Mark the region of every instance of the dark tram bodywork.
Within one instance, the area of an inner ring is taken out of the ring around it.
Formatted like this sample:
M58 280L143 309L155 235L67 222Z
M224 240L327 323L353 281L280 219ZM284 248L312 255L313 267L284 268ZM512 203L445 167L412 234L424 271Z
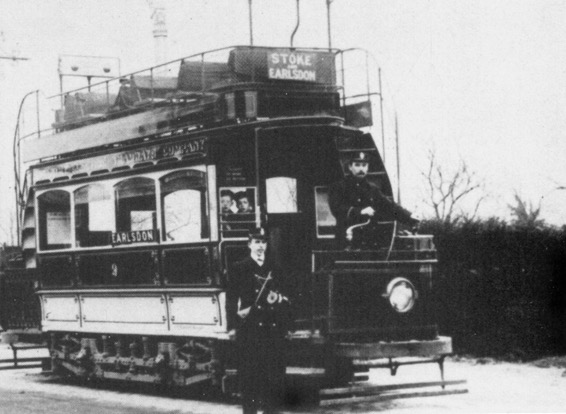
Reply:
M18 155L22 249L26 268L39 276L36 294L41 304L41 329L50 342L53 369L84 376L185 385L207 382L227 387L234 372L233 343L225 312L225 285L232 265L247 255L247 230L261 224L269 230L271 251L294 286L295 330L290 334L289 373L321 378L326 385L351 379L354 361L413 356L442 356L451 352L451 338L439 337L434 316L433 285L436 257L431 235L399 235L395 223L383 223L382 241L375 249L355 251L336 249L335 219L328 206L328 185L343 178L351 152L362 150L370 154L370 177L386 195L392 197L391 184L373 137L359 128L370 125L372 96L381 101L380 91L347 89L349 51L250 47L244 46L205 53L59 95L53 129L18 138ZM246 194L253 207L253 213L221 212L221 198L224 190ZM367 82L353 75L352 84Z

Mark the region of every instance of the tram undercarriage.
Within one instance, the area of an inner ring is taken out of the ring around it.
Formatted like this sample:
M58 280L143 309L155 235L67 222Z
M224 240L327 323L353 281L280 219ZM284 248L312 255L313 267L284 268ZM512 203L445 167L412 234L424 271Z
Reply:
M57 334L51 333L50 349L52 373L58 375L66 373L80 377L119 380L184 387L202 383L209 383L214 387L221 387L225 373L225 361L226 347L223 341L200 338L170 339L166 343L164 338L157 339L146 336L102 335L87 335L80 337L69 334Z
M464 393L468 390L457 387L466 381L445 381L443 366L445 357L452 352L450 338L440 337L431 341L352 344L345 343L321 344L313 348L312 339L307 342L295 336L290 342L289 350L295 354L289 356L294 360L287 369L287 400L290 405L303 404L329 405L365 401ZM115 380L130 383L141 383L157 385L166 389L197 389L211 395L230 397L238 395L237 375L233 341L204 338L161 338L145 336L103 335L85 335L81 337L68 333L52 333L50 337L51 375L76 377L91 380ZM368 382L370 369L387 368L393 377L400 366L436 362L440 369L440 379L436 381L390 385L376 385ZM305 357L314 363L305 365ZM426 387L434 390L419 391Z

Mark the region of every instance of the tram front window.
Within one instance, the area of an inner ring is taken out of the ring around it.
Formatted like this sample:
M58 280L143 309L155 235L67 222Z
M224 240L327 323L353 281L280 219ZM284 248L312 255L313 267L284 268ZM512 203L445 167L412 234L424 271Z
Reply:
M62 249L71 247L71 219L70 194L62 190L48 191L38 196L39 225L40 231L40 250L51 250Z
M267 213L298 213L297 194L297 179L290 177L274 177L266 179Z
M316 219L317 229L317 237L322 238L334 238L336 230L336 220L331 211L330 212L328 189L327 187L317 186L319 187L315 187Z
M138 177L125 180L115 185L116 209L116 228L117 232L124 232L156 230L156 213L155 184L154 180L148 178Z
M111 236L114 229L114 206L110 189L105 186L97 184L93 184L79 188L74 192L75 206L75 223L76 245L78 247L102 246L111 244Z
M160 179L161 187L161 199L163 230L162 241L181 242L194 242L203 240L209 237L207 210L206 174L201 171L192 169L173 172Z

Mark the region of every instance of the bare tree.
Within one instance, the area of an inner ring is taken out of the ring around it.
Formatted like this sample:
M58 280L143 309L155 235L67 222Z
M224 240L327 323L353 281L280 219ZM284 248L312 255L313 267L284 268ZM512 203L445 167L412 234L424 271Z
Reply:
M16 235L17 231L16 226L15 216L13 212L9 213L8 223L4 225L0 224L0 239L3 239L5 243L11 246L15 246L16 242Z
M515 191L514 199L515 198L516 205L508 205L514 217L512 224L519 227L539 227L544 225L544 220L540 218L541 208L541 203L539 202L536 208L533 203L525 200Z
M474 172L470 170L465 161L461 160L457 168L454 172L447 172L443 166L437 162L435 150L429 150L428 155L428 167L426 171L421 173L425 180L426 184L426 196L423 202L432 207L436 219L444 222L453 224L463 219L467 220L471 220L475 217L482 202L485 198L485 194L476 199L472 206L467 211L462 208L462 203L464 199L477 190L483 189L483 183L479 180Z

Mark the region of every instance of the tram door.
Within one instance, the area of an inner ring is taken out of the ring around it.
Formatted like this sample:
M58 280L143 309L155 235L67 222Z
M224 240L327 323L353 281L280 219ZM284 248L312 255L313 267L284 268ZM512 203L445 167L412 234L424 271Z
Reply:
M260 200L262 212L265 216L270 233L271 252L282 266L291 272L306 274L310 272L311 264L311 254L315 233L315 210L314 189L316 185L326 184L339 177L340 171L335 154L327 154L328 151L335 151L331 137L314 128L303 127L260 130L257 134ZM334 160L332 169L322 164L330 159Z

